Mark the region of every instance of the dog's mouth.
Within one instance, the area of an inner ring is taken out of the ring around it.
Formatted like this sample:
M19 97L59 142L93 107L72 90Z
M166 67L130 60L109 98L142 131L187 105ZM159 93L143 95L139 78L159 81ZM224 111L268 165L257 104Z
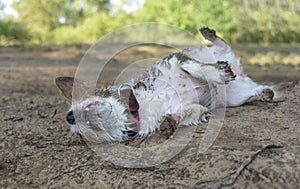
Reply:
M140 118L138 114L139 113L134 113L136 114L132 114L133 118L134 121L130 120L129 119L126 123L126 133L129 138L130 139L131 139L137 136L137 135L140 130Z

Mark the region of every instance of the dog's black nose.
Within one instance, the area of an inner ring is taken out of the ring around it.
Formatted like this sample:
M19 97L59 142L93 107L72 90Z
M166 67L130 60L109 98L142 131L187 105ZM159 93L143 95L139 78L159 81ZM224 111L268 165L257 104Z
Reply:
M74 115L73 111L69 111L66 116L66 119L68 123L72 125L76 124Z

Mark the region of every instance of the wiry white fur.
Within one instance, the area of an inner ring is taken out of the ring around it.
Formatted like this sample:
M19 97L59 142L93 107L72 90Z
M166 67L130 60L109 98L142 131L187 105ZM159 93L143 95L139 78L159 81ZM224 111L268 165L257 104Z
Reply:
M139 88L135 90L135 95L140 105L139 113L141 121L141 129L139 133L140 136L148 135L154 132L159 127L164 116L169 115L175 116L181 118L181 124L187 125L194 124L199 124L201 121L201 115L208 112L207 108L200 105L199 102L203 98L207 98L207 95L203 95L203 91L207 91L207 85L203 85L201 81L192 78L178 66L180 62L174 54L168 61L166 66L163 61L156 62L155 67L150 67L147 71L153 73L139 80L142 82L148 87L149 85L152 90L146 90L143 88ZM197 108L193 107L196 103Z
M126 108L121 102L114 97L103 98L101 97L95 96L78 103L73 103L70 109L74 112L76 119L76 124L71 126L71 132L78 133L82 135L86 138L92 141L103 141L103 139L107 141L124 141L124 133L127 129L125 124L128 119L125 113ZM104 104L100 109L96 108L93 110L87 106L96 101ZM103 117L98 116L102 115Z
M229 82L226 86L226 95L227 97L226 102L226 106L229 107L239 106L245 103L250 102L261 99L261 94L263 90L268 89L274 90L272 86L260 85L255 82L244 73L242 66L240 62L240 58L235 55L230 46L221 39L220 38L216 38L213 46L209 47L205 46L197 46L188 48L182 51L183 53L192 58L204 64L207 64L212 62L223 61L227 61L229 64L231 69L236 76L234 81ZM214 74L211 72L205 72L205 75L213 75L221 76L223 75ZM214 80L219 82L219 78ZM277 95L275 92L275 96Z
M266 89L272 90L272 87L257 84L244 74L239 58L236 57L230 46L221 39L217 37L213 40L214 46L209 47L203 46L197 46L188 48L179 53L172 54L159 61L146 70L141 76L130 84L133 90L134 95L139 104L139 108L138 112L140 119L139 130L138 135L143 137L152 134L156 129L160 127L161 122L167 114L176 118L180 118L180 125L196 125L205 120L205 115L212 109L217 107L225 101L225 106L238 106L256 100L263 100L263 94ZM76 125L72 125L72 131L79 133L89 140L94 141L101 141L101 139L112 141L122 141L128 139L126 132L132 130L125 125L129 122L133 122L132 115L129 115L128 106L122 102L120 96L101 97L95 96L74 104L73 104L70 110L75 111ZM88 121L84 116L86 107L94 101L100 101L103 107L99 109L94 109ZM229 67L226 63L219 64L218 61L228 61ZM226 93L226 99L221 98L223 93ZM112 91L119 87L112 87ZM106 112L111 110L111 114Z

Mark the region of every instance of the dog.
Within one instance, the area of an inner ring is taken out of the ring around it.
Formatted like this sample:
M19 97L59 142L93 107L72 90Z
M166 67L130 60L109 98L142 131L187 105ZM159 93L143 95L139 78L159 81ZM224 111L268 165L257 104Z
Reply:
M210 111L216 108L224 106L229 107L239 106L249 102L258 101L271 102L276 94L272 86L262 85L258 84L252 80L244 73L239 59L234 53L229 45L224 40L217 36L215 31L204 26L200 31L204 38L212 42L213 46L195 46L187 48L180 52L167 55L167 56L146 69L144 73L129 83L125 83L119 86L109 86L101 90L96 95L92 93L89 97L73 103L66 116L66 120L71 126L71 131L80 135L89 141L98 142L121 142L132 139L136 137L145 137L151 135L159 128L162 121L167 117L174 119L179 126L199 125L207 120ZM57 77L56 84L66 98L71 100L72 96L72 88L75 81L85 90L84 82L70 77Z

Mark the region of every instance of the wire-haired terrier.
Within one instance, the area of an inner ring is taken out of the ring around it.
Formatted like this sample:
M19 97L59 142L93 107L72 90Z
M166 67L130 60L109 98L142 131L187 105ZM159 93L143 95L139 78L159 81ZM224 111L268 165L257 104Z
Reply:
M117 141L121 142L138 136L143 137L150 135L158 128L166 116L174 119L180 125L197 125L207 121L207 117L212 109L222 106L230 107L239 106L245 103L255 101L264 101L271 102L275 95L276 95L272 86L262 85L257 84L244 74L243 70L238 57L234 53L231 48L226 42L216 35L216 32L204 26L200 31L205 38L213 43L213 46L195 46L185 49L180 52L168 55L151 66L141 75L132 82L116 86L109 86L96 95L92 94L86 99L74 102L67 114L66 118L71 127L73 132L79 134L89 141L99 142L106 141ZM55 82L62 92L68 99L72 99L72 88L75 81L79 85L84 86L84 82L78 80L70 77L58 77Z

